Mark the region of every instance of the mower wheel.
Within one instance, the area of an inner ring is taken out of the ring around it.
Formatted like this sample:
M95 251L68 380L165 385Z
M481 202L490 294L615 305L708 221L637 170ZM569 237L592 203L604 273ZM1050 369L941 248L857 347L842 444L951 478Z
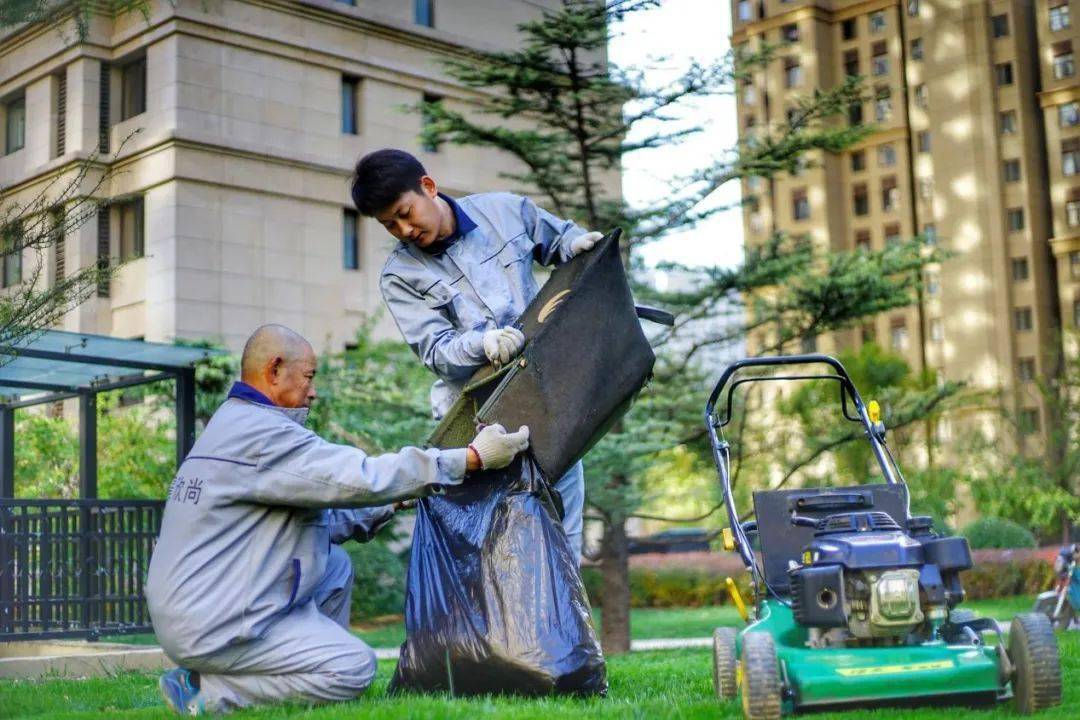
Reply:
M1023 613L1015 616L1011 625L1009 637L1009 657L1014 667L1013 688L1016 706L1019 713L1028 714L1061 704L1062 679L1058 646L1050 621L1045 615L1033 613Z
M745 720L779 720L781 715L782 688L775 645L772 636L761 632L745 633L742 639L741 682L742 702Z
M727 627L715 628L713 635L713 668L714 690L717 697L724 700L733 699L738 693L737 674L737 667L738 661L736 644L737 632L735 628Z

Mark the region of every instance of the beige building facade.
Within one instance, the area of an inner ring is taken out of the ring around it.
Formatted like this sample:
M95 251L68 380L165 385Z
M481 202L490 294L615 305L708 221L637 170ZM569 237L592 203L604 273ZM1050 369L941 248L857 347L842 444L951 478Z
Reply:
M999 391L1024 430L1036 435L1048 420L1034 380L1055 367L1062 319L1071 328L1080 317L1080 176L1080 121L1075 103L1080 94L1070 47L1077 41L1068 1L1042 0L734 0L733 46L777 45L777 59L738 89L739 136L752 134L754 127L783 121L796 96L838 84L848 75L863 76L870 92L869 101L850 108L848 121L875 123L876 132L841 155L818 157L801 173L745 183L744 195L758 198L744 210L746 243L760 243L774 231L807 234L821 246L836 250L881 249L893 242L919 235L953 254L944 264L926 269L920 301L910 308L882 314L859 330L819 339L818 348L826 352L872 340L905 354L913 368L928 367L946 379L964 381L977 390ZM947 420L938 430L949 435Z
M269 321L286 323L309 337L317 350L342 348L367 318L382 312L377 277L393 239L376 223L354 215L347 186L351 169L360 154L388 145L414 151L447 193L458 194L507 188L498 174L515 169L507 158L488 150L420 147L421 114L403 110L427 98L466 108L483 98L447 79L438 61L470 49L508 49L514 46L517 24L536 17L556 0L377 0L356 4L326 0L181 0L151 3L149 16L93 17L86 40L79 41L72 26L18 28L0 39L0 202L24 202L89 158L99 159L98 173L110 172L96 197L111 201L111 208L66 237L60 250L47 259L43 282L68 268L89 266L105 256L129 259L109 286L67 316L64 329L158 340L214 338L237 350L254 327ZM33 261L28 252L19 261L4 255L3 285L19 283ZM380 335L398 337L392 323L383 312L375 328Z

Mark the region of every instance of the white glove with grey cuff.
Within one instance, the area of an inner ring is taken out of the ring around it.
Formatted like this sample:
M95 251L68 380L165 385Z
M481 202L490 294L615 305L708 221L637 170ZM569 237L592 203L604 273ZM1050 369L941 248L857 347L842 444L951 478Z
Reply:
M482 428L469 446L477 455L480 461L481 468L486 470L503 468L510 464L516 455L526 449L529 443L529 429L525 426L520 427L516 433L507 433L504 427L498 424L493 424Z
M575 257L583 252L586 252L593 249L599 240L603 239L603 233L596 231L591 231L583 234L572 240L570 244L570 249L571 255Z
M483 336L483 348L486 356L491 363L498 365L505 365L522 350L525 342L525 335L519 330L512 327L505 327L499 329L486 331Z

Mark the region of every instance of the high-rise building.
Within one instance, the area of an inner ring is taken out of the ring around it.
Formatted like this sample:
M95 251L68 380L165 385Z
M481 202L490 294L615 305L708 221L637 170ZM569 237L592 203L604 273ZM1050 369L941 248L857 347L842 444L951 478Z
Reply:
M821 247L837 250L880 249L893 242L921 235L951 253L951 259L926 270L920 301L912 307L882 314L860 329L817 340L821 350L830 351L872 339L905 355L913 368L929 367L950 380L965 381L978 390L1004 390L1005 406L1029 432L1037 433L1047 420L1034 378L1052 371L1063 317L1070 328L1080 316L1080 175L1080 92L1071 51L1076 35L1064 0L734 0L734 47L776 47L776 58L738 88L738 119L741 137L761 126L784 121L798 96L836 85L853 74L864 78L871 98L850 108L848 123L874 123L874 133L842 154L810 157L808 166L797 173L746 181L744 195L758 198L746 206L744 224L747 245L761 242L775 231L808 235Z
M518 26L559 0L374 0L362 3L325 0L153 0L146 18L138 12L92 16L84 40L72 25L15 27L0 34L0 205L26 200L94 155L112 171L95 198L111 202L109 208L69 235L50 258L41 282L108 256L128 260L111 283L65 318L64 329L160 340L218 337L235 351L258 324L281 321L306 335L317 349L339 348L352 338L365 317L382 311L377 276L393 240L378 223L356 217L347 184L357 157L386 145L413 151L450 195L507 188L499 174L518 170L509 157L488 149L420 146L422 114L405 110L426 98L468 109L483 97L448 78L439 61L473 50L516 48ZM2 288L28 281L32 253L3 255ZM376 332L399 337L385 312Z

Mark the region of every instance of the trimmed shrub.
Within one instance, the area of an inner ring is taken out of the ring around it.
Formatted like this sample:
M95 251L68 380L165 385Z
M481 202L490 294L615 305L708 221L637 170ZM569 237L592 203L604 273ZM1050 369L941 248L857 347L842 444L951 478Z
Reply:
M631 557L630 586L632 607L693 607L728 604L730 600L724 580L730 576L735 580L745 598L750 599L749 577L734 554L710 553L686 553L682 554L639 555ZM1051 587L1053 580L1052 562L1055 548L1039 550L1026 549L1006 550L980 550L973 553L975 567L961 574L961 581L968 599L990 599L1020 595L1033 595ZM598 566L582 567L582 576L592 604L598 606L603 593L602 576Z
M960 534L967 539L972 549L1001 549L1034 548L1038 545L1035 538L1030 531L1017 523L1006 519L990 517L984 517L964 527Z
M344 546L352 562L354 573L353 589L351 601L351 620L357 622L392 614L402 614L404 606L406 574L405 563L382 542L374 541L366 543L347 542Z

